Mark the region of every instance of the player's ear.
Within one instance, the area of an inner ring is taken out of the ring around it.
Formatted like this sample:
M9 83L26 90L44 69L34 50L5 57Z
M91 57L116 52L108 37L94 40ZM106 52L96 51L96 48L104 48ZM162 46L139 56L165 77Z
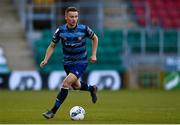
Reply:
M67 20L67 14L65 14L65 20Z
M66 11L65 13L65 20L67 20L67 15L68 15Z

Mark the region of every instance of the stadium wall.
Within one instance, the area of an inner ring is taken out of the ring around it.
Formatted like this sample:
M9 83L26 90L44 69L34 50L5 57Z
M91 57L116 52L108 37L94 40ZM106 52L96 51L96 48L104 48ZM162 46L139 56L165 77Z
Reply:
M127 72L119 72L115 70L93 70L95 71L90 71L85 73L81 80L85 81L90 84L92 85L96 84L97 85L99 90L114 90L112 91L120 90L124 88L132 89L145 88L158 88L168 90L176 89L180 89L180 72L171 71L153 72L147 72L140 75L137 79L138 83L134 82L134 86L129 80L130 74ZM53 71L48 73L44 73L36 71L12 71L14 72L6 73L0 73L0 90L4 89L13 90L11 91L18 90L22 91L27 90L35 90L37 91L46 89L51 90L59 90L62 82L64 78L66 75L64 71Z
M0 89L19 90L41 90L45 89L54 90L60 89L61 84L63 80L66 75L64 71L53 71L49 73L43 73L36 71L15 71L8 73L4 74L0 74ZM98 70L94 70L96 71L86 72L84 75L81 79L91 84L92 85L96 84L100 90L106 89L107 90L118 90L122 88L123 88L123 74L117 71L113 70L104 70L102 71Z

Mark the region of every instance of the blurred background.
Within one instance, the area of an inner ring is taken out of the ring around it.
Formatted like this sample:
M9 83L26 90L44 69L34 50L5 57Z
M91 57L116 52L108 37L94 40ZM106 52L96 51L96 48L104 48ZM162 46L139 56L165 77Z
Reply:
M92 65L90 64L85 75L81 78L91 84L97 84L100 89L105 89L118 90L124 88L130 88L134 89L141 88L158 88L168 90L180 88L180 29L180 0L96 0L12 0L0 0L0 22L1 26L0 31L0 89L21 90L35 90L48 89L53 90L59 88L60 81L62 81L65 76L62 63L63 56L60 43L56 48L54 53L48 64L45 68L40 69L39 65L44 57L47 48L58 25L65 23L64 18L64 10L69 6L76 6L80 11L79 22L88 25L92 28L99 38L99 45L97 58L98 62ZM87 47L88 55L91 55L91 44L90 40L87 40Z

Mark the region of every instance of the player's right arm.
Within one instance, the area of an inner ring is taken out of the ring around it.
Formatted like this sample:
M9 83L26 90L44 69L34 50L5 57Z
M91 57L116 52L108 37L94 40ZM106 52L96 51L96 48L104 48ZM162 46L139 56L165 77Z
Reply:
M53 53L55 46L56 48L56 43L52 42L51 42L46 51L45 58L44 59L40 64L41 69L42 68L47 64L49 59Z
M40 63L40 67L42 68L47 64L49 59L53 53L54 49L56 46L56 45L60 39L59 33L60 31L58 27L53 36L53 38L51 42L46 51L45 57L43 61Z

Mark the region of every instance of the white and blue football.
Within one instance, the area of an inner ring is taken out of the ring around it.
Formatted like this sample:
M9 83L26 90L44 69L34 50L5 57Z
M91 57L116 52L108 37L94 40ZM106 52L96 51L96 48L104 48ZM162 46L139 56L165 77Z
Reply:
M75 107L71 108L70 113L70 118L73 120L83 120L85 116L85 112L84 108L83 108L80 106L73 106Z

